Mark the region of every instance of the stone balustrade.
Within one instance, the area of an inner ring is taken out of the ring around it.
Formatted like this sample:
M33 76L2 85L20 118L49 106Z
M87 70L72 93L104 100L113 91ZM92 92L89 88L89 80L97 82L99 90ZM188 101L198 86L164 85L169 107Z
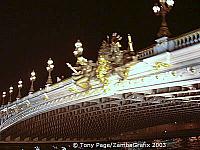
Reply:
M144 49L139 52L138 53L138 57L139 59L143 59L154 55L154 50L153 49L154 45L153 45L149 47Z
M167 37L163 37L159 39L155 40L158 43L156 44L141 50L138 53L138 57L140 60L145 58L149 57L165 52L169 51L173 51L179 49L193 45L200 42L200 29L198 29L191 32L187 33L186 33L174 38L170 38L168 39Z
M174 50L177 49L192 45L196 43L200 42L200 29L196 29L198 30L195 30L191 32L187 33L172 39L170 40L173 40L174 44Z

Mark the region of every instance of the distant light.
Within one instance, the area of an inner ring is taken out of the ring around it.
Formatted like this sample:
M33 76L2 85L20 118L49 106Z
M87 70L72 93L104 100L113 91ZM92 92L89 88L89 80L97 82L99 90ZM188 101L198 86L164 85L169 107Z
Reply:
M9 93L12 93L13 92L13 88L12 85L9 89Z
M22 84L22 83L21 79L18 83L18 84Z
M50 68L54 68L54 64L53 66L51 63Z
M167 5L172 6L174 5L174 0L166 0Z
M50 57L49 60L47 62L48 65L52 65L53 63L53 61Z
M156 5L152 7L154 8L153 9L154 13L156 13L160 12L160 7Z
M20 84L19 83L18 88L22 88L22 84Z
M6 96L6 92L3 92L3 93L2 97L5 98Z
M31 73L31 76L35 76L35 74L34 69Z
M35 81L36 77L35 75L37 74L34 72L34 69L31 73L30 81Z
M49 66L46 67L47 71L51 68Z
M82 44L79 39L75 44L75 46L76 48L81 47L82 47Z
M18 82L18 88L22 88L22 81L21 78Z

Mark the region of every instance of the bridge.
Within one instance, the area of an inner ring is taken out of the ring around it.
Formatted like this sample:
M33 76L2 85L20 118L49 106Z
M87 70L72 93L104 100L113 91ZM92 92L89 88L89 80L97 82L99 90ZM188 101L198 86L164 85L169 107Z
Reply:
M200 53L200 29L172 38L163 37L156 40L156 44L142 50L135 54L131 46L131 40L129 34L129 46L128 50L123 51L119 49L119 43L116 35L113 35L113 40L111 44L107 42L103 43L99 53L99 58L97 63L91 62L81 56L77 56L77 59L95 64L95 75L92 75L83 82L81 80L86 78L76 79L79 75L77 69L69 64L68 65L74 72L71 78L66 79L52 85L47 85L45 88L30 94L13 102L0 107L0 133L1 143L34 142L46 143L50 142L79 141L121 141L146 138L164 138L172 136L176 133L178 135L184 135L184 130L188 133L199 133L200 125L199 121L200 113ZM108 66L104 66L107 60L109 60L106 56L108 51L115 49L124 55L115 54L110 64L111 69L105 70ZM82 44L77 41L75 53L82 53ZM82 64L77 67L87 66L88 64ZM121 60L117 62L114 60L118 60L122 56ZM102 67L106 72L102 73Z

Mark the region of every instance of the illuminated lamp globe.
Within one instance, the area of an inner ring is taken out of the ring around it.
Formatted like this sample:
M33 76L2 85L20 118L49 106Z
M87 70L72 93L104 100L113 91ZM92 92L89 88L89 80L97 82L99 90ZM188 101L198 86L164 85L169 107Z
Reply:
M154 8L153 9L154 13L156 13L160 12L160 7L156 5L152 7Z
M35 76L35 74L34 69L31 73L31 76Z
M174 0L168 0L166 1L167 5L172 6L174 5Z
M81 47L82 47L82 44L79 39L75 44L75 46L76 48Z
M48 65L52 65L53 63L53 61L50 57L49 60L47 62Z

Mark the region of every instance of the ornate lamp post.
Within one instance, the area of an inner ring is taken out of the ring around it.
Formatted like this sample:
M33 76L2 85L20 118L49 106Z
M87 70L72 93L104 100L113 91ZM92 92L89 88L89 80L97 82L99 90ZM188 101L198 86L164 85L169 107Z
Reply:
M36 75L34 71L34 69L31 73L30 82L31 80L31 86L29 92L29 94L32 94L34 91L34 81L36 80L36 76L34 75Z
M154 7L153 5L153 10L156 15L160 15L162 17L162 21L161 26L158 33L157 34L158 37L169 36L172 34L170 32L167 25L166 18L167 13L169 13L172 8L174 4L174 0L159 0L160 5L159 7L156 3Z
M6 104L5 103L6 92L3 92L2 95L2 105Z
M52 84L53 82L52 83L51 72L52 72L54 67L53 62L53 61L50 57L49 60L47 62L48 66L46 68L48 72L48 76L47 83L46 81L47 86Z
M7 103L11 103L12 101L12 97L13 89L12 85L9 89L10 99L9 97L9 102Z
M21 90L22 86L22 82L21 78L18 82L18 93L17 100L21 98Z

